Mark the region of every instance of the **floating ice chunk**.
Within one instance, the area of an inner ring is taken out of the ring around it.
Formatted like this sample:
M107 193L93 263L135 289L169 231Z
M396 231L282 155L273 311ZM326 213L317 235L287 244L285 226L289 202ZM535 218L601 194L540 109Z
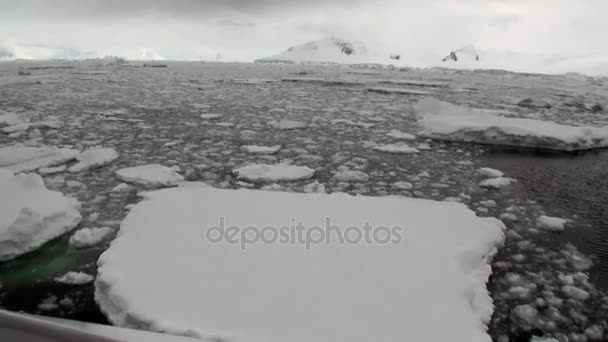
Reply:
M538 311L532 306L528 304L520 305L516 306L513 310L513 314L518 318L527 324L531 326L535 325L538 318Z
M413 189L413 185L411 183L404 181L399 181L392 184L393 189L394 188L402 190L411 190Z
M383 152L391 153L395 153L410 154L419 153L419 150L415 148L409 146L408 144L400 142L400 143L380 145L375 144L371 147L375 150Z
M602 341L604 337L604 328L600 325L594 325L590 327L589 327L584 331L586 336L592 341Z
M363 172L359 171L345 170L347 171L343 171L339 172L332 177L335 179L341 182L366 182L370 179L369 175Z
M483 201L479 201L479 203L481 206L490 208L492 207L496 207L497 204L496 203L494 200L481 200Z
M518 220L518 218L515 214L511 213L502 213L499 218L504 221L509 221L514 222Z
M92 275L82 272L76 272L70 271L64 275L55 279L56 282L72 285L83 285L91 282L95 279Z
M21 122L10 126L4 127L2 129L3 132L7 134L11 134L13 133L25 131L28 129L29 129L30 125L29 123L25 123Z
M95 299L110 321L117 326L136 327L200 337L263 341L426 341L490 341L486 325L492 317L493 304L485 285L492 271L488 263L504 236L499 228L479 219L465 205L407 198L354 196L343 194L310 194L246 190L221 190L208 187L192 188L179 187L147 193L145 200L137 204L122 223L119 236L101 256L95 286ZM226 218L226 225L265 227L291 225L292 217L308 226L324 226L328 215L338 227L360 226L369 220L375 227L401 225L406 229L402 241L380 245L362 243L319 243L307 251L304 246L259 241L248 245L245 252L239 251L240 246L205 238L204 227L217 226L220 215ZM378 295L378 284L382 284L390 295ZM386 317L409 317L397 324ZM175 281L187 273L189 281Z
M200 115L201 119L207 120L218 119L223 117L223 115L221 114L208 113L204 113Z
M311 183L306 185L302 188L302 191L306 193L325 193L326 189L325 186L317 181L315 181Z
M494 169L485 167L479 169L479 173L484 177L490 178L494 178L503 177L504 175L505 174L501 171Z
M430 95L434 94L432 92L416 89L400 88L378 87L371 87L366 89L370 92L385 94L392 94L413 95Z
M583 301L588 299L590 295L588 292L575 286L571 285L565 285L562 287L562 291L565 294L569 297L578 300Z
M41 177L35 174L23 174L15 175L0 168L0 221L0 261L6 261L35 250L43 244L63 234L77 226L81 219L78 200L65 197L59 192L47 190Z
M71 149L51 147L50 146L40 147L31 147L20 144L16 144L11 146L0 148L0 168L4 168L15 173L33 171L39 168L58 165L69 161L75 159L79 151Z
M12 126L17 124L21 122L21 121L20 117L16 114L11 112L5 112L2 114L0 114L0 126Z
M81 153L76 157L77 163L69 168L68 171L74 173L83 171L94 168L103 166L108 164L117 159L119 155L114 148L91 148Z
M306 123L299 121L284 119L283 119L278 122L274 123L274 127L279 129L286 130L299 129L304 128L306 127Z
M538 226L543 229L555 232L560 232L564 230L565 225L567 222L567 220L560 218L552 217L544 215L541 215L541 216L537 218L537 226Z
M305 166L299 166L283 164L253 164L235 169L233 171L237 178L243 180L255 182L266 182L289 181L293 181L307 179L311 178L314 174L315 170Z
M387 136L400 140L414 140L417 138L413 135L408 133L402 132L398 130L391 130L387 135Z
M153 187L172 186L176 185L184 180L184 177L167 167L159 164L147 164L147 165L125 168L115 171L116 177L125 182L139 184L147 187Z
M242 146L242 149L249 153L256 154L274 154L278 152L281 148L281 146L279 145L270 146L248 145L244 145L246 146Z
M414 105L418 117L419 135L439 140L480 143L555 150L572 151L608 147L608 127L572 126L563 125L548 121L500 116L496 111L466 108L429 98Z
M128 184L124 183L120 183L111 190L113 192L128 192L132 189L131 188Z
M69 240L70 245L76 248L85 248L93 246L101 242L114 232L110 227L101 227L99 228L84 228L80 229L73 233Z
M40 310L43 311L50 311L58 309L59 307L57 304L57 297L55 296L51 296L46 298L36 307Z
M560 341L556 339L551 337L546 337L532 336L532 340L531 338L530 342L558 342Z
M493 189L498 189L507 186L516 181L515 179L504 177L497 177L495 178L490 178L483 181L479 184L481 187Z

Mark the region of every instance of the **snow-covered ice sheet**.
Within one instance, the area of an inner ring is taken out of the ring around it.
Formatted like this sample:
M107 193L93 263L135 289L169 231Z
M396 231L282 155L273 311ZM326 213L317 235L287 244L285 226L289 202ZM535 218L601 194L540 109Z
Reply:
M79 172L87 170L93 168L100 167L108 164L118 158L119 154L115 149L111 148L91 148L81 153L76 157L77 163L69 168L68 171L73 172Z
M149 188L167 186L173 186L184 180L183 176L174 171L170 168L159 164L149 164L145 165L120 169L115 172L117 178L125 182L139 184Z
M468 142L554 150L573 151L608 147L608 126L599 127L585 126L571 126L559 124L554 122L523 118L502 117L496 111L466 108L449 103L427 98L417 103L414 108L418 117L419 135L439 140L462 142Z
M503 240L503 232L495 222L481 219L463 205L399 197L370 197L341 194L308 194L246 190L219 190L194 183L144 194L146 199L132 209L122 224L118 236L100 258L94 298L114 325L202 337L221 337L235 341L351 341L468 341L491 341L485 326L493 313L493 305L485 285L491 273L489 260ZM219 224L220 217L224 217L226 226L290 226L293 218L309 227L315 225L324 226L327 216L340 230L352 225L360 227L368 221L374 226L403 226L402 239L391 244L365 243L344 245L333 239L331 244L319 243L307 251L302 244L258 243L249 245L244 252L238 246L225 242L213 243L205 238L208 227Z
M255 182L293 181L307 179L311 178L316 171L306 166L300 166L284 164L253 164L234 169L233 172L237 177L238 179Z
M0 169L0 220L0 262L12 259L36 249L46 242L63 234L77 226L81 219L79 211L79 202L74 199L65 197L60 192L48 191L41 177L35 174L21 174L15 175L5 170Z
M10 171L15 173L22 172L34 171L39 168L58 165L69 161L75 159L79 152L78 150L64 148L60 148L48 146L36 147L26 146L22 144L17 144L0 148L0 169L5 168Z

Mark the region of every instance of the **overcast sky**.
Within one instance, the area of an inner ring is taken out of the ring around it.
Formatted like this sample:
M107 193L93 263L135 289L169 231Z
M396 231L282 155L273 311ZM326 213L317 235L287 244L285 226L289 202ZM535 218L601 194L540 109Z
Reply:
M367 0L166 0L0 0L0 49L10 50L22 57L44 58L53 57L94 57L106 55L119 55L129 58L214 59L219 52L225 59L245 61L278 53L292 45L323 38L331 35L385 46L406 54L446 54L451 50L471 43L481 49L495 49L531 53L556 53L582 55L608 52L607 36L608 32L608 0Z

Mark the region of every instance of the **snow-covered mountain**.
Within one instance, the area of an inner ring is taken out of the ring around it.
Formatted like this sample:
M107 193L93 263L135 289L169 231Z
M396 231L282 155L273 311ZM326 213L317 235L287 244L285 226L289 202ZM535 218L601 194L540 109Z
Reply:
M390 64L399 59L399 54L395 53L388 53L384 54L378 53L367 48L366 44L359 41L349 41L335 37L331 37L326 39L310 42L294 46L279 54L255 60L255 62L262 63L270 63L274 62L285 63L332 63L345 64L368 63L379 63Z

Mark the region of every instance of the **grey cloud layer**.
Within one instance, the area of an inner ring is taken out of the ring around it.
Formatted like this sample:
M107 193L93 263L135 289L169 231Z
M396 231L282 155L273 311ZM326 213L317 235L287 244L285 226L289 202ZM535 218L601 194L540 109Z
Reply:
M238 12L256 14L281 10L316 7L333 5L346 6L361 3L360 0L233 0L133 0L126 1L122 0L24 0L16 1L0 0L0 7L5 14L21 15L30 14L42 14L46 16L65 17L83 16L88 17L113 17L130 16L149 13L181 17L204 17L220 12Z

